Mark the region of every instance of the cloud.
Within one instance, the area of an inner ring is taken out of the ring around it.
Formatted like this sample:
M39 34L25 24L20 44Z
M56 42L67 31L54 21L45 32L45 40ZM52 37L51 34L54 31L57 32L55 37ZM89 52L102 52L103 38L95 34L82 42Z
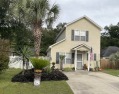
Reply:
M99 0L51 0L52 5L54 3L59 4L60 8L60 13L59 18L56 23L56 24L60 22L69 22L78 18L84 15L86 15L97 23L103 27L107 25L113 24L117 24L118 21L119 23L119 0L101 0L103 1Z

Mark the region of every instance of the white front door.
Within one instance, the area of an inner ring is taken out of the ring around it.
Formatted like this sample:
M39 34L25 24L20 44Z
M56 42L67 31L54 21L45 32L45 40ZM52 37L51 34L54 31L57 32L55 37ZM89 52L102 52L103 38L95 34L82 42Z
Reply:
M83 68L82 65L82 54L77 54L77 69L82 69Z

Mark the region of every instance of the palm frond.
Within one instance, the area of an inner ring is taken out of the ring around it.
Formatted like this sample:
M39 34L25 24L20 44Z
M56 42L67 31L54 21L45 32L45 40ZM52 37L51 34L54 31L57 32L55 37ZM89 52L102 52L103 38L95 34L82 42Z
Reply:
M50 8L47 16L46 23L48 27L48 28L52 27L53 22L58 18L59 12L59 6L55 4L54 3L52 7L51 8L51 10Z

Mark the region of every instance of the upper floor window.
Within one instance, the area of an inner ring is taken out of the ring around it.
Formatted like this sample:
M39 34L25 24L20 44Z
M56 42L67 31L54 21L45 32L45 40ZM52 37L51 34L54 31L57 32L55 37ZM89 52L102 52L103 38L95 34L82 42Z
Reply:
M88 31L84 31L74 30L72 32L72 40L77 41L88 41Z
M77 41L86 41L86 31L82 31L76 30L74 32L74 40Z

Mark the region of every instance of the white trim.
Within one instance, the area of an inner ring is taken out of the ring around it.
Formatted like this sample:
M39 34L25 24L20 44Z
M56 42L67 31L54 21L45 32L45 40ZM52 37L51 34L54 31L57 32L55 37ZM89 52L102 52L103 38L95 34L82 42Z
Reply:
M90 68L90 51L88 51L88 72Z
M83 46L88 47L86 48L91 49L91 47L90 47L83 43L83 44L80 45L73 49L75 50Z
M66 26L68 26L72 24L77 21L82 19L85 18L88 20L101 30L104 29L96 23L88 17L85 15L81 17L67 24Z
M77 62L77 50L75 50L75 57L74 62L75 66L75 70L76 72Z

